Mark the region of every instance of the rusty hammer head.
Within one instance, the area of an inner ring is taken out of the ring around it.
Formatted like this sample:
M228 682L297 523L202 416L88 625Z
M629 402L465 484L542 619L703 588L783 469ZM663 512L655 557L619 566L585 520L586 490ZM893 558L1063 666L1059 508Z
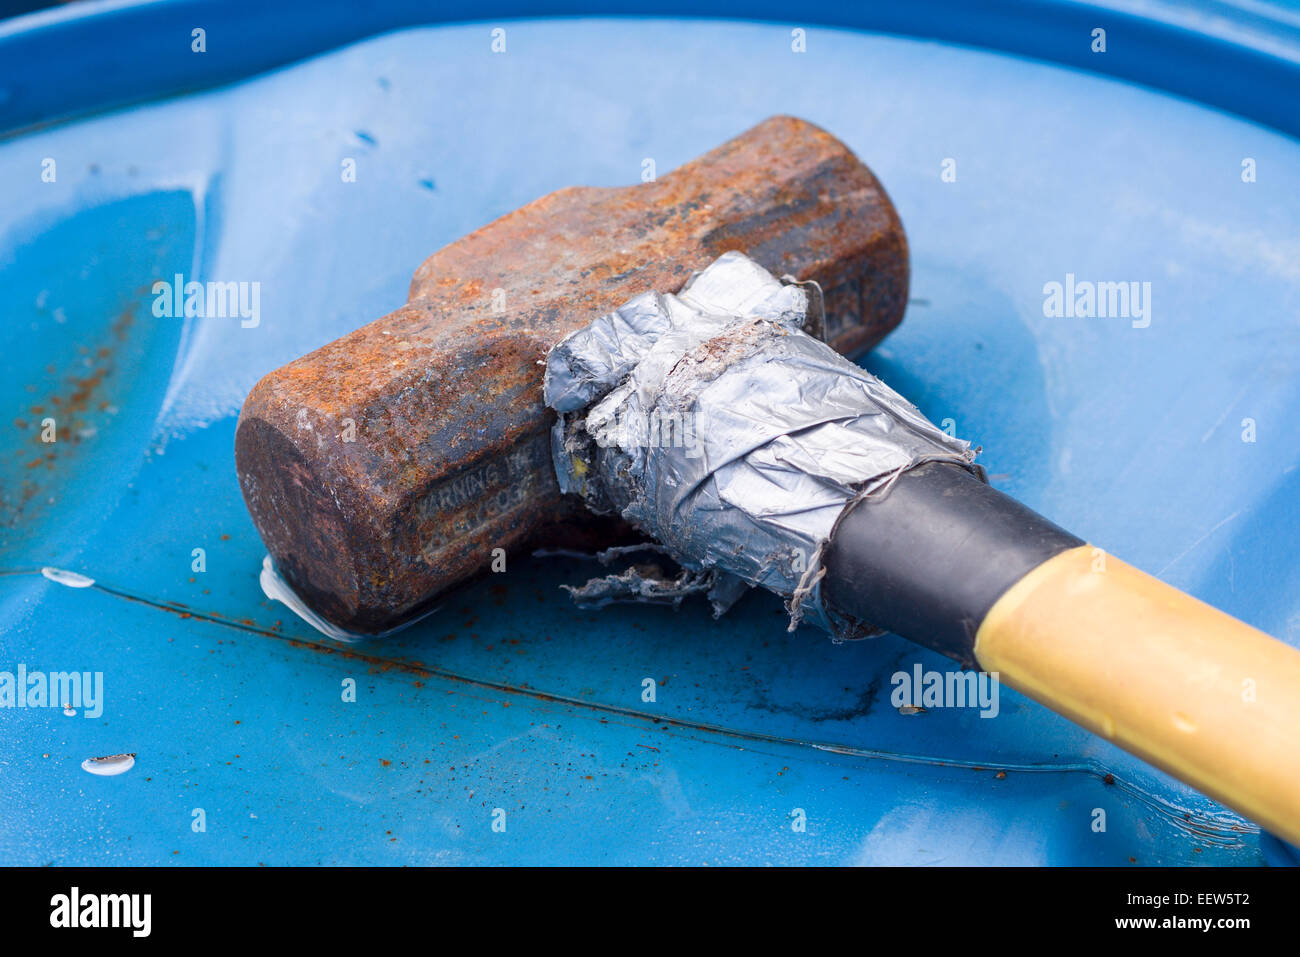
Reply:
M621 188L569 188L547 195L434 253L415 272L407 305L261 378L244 403L236 433L236 464L245 501L281 575L314 612L347 631L379 634L421 615L440 592L488 568L494 557L552 535L583 515L581 506L560 496L547 435L553 417L542 401L543 358L560 339L645 290L675 289L725 251L741 250L774 273L817 282L824 293L825 339L842 354L862 354L899 323L906 305L909 272L906 241L896 212L874 175L837 139L800 119L774 117L657 181Z

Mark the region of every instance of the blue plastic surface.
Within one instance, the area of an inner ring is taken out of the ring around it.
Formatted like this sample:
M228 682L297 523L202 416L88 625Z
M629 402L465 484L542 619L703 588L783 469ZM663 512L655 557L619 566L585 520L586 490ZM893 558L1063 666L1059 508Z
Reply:
M439 245L562 185L635 183L649 157L662 173L776 112L799 114L840 136L876 171L898 206L912 246L913 296L905 323L864 364L978 445L995 484L1095 543L1294 645L1300 641L1300 573L1293 552L1300 511L1300 330L1300 146L1267 127L1111 78L947 44L808 26L806 54L791 52L791 24L614 19L469 24L389 33L241 83L53 126L0 142L0 397L0 668L103 671L107 702L96 720L51 709L0 710L0 859L17 863L1260 863L1254 825L1005 688L997 719L958 709L903 715L889 703L892 673L947 663L893 636L839 647L811 629L788 635L778 600L754 594L716 623L702 606L578 613L557 588L592 571L582 561L525 559L449 597L440 614L389 640L344 648L326 641L262 596L256 579L264 550L240 499L232 461L234 420L245 393L261 374L401 304L414 267ZM261 322L155 319L149 285L178 271L201 279L261 282ZM1078 278L1152 282L1152 323L1044 317L1043 285ZM10 90L37 53L88 28L73 10L0 35L0 87ZM243 5L147 4L115 14L122 32L200 10L217 27L249 14ZM1288 129L1300 88L1292 84L1259 92L1257 120ZM49 111L78 113L108 94L72 74ZM118 778L87 775L85 757L135 751L136 766ZM1055 36L1062 4L1048 4L1016 29ZM98 584L75 590L41 576L42 565L77 570ZM60 442L40 443L40 421L57 416ZM506 28L507 53L492 54L490 28ZM643 678L657 680L657 701L642 701ZM57 161L57 181L41 182L44 159ZM206 549L206 572L192 571L193 548ZM357 680L357 702L342 701L344 679ZM343 160L356 160L356 183L341 180ZM1243 159L1254 159L1257 181L1242 182Z

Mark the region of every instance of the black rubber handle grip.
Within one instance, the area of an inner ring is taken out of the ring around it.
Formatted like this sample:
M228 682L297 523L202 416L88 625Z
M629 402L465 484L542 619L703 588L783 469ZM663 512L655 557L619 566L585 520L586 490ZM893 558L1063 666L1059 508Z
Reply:
M964 468L946 463L927 463L902 474L886 492L851 505L834 532L824 560L827 573L822 593L832 606L871 624L893 632L972 666L975 634L989 609L1009 588L1044 561L1084 542L1005 494L985 484Z

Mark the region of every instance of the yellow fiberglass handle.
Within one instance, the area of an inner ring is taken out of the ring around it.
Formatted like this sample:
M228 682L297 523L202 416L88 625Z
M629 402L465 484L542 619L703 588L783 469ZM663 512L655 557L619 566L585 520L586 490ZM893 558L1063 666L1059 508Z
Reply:
M1030 571L997 600L978 629L974 651L981 669L999 673L1002 681L1170 773L1291 842L1300 844L1300 651L1092 547L1082 546L1064 551Z

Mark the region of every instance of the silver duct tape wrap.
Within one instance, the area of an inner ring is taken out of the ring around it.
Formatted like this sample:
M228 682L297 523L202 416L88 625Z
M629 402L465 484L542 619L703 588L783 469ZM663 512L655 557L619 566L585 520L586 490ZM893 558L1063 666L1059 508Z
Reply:
M728 252L690 280L679 294L646 293L562 340L546 357L545 402L560 414L552 435L553 458L562 490L583 496L593 511L618 514L662 544L674 561L693 573L683 582L693 593L707 574L715 610L719 615L748 585L763 587L787 598L792 630L802 618L816 622L838 638L862 637L872 629L826 607L821 595L822 551L845 507L858 498L880 493L901 473L926 461L951 461L983 477L968 443L943 433L899 394L803 330L820 327L820 300L798 284L783 283L740 252ZM621 592L617 575L575 592L601 605L620 596L635 600L646 588L639 574L633 587Z

